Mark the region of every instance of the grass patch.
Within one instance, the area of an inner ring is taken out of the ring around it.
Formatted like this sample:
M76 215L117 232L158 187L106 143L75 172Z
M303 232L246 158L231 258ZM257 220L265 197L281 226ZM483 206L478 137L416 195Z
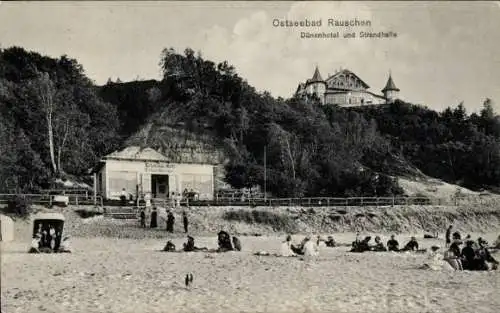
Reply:
M249 211L240 209L240 210L224 212L223 219L230 221L234 221L243 222L250 224L262 224L272 226L274 231L296 232L297 228L295 221L289 216L275 213L270 211L258 210L253 210Z

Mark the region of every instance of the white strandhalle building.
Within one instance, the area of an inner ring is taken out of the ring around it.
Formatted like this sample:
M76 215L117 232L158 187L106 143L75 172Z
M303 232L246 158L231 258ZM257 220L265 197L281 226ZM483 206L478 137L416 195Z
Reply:
M344 107L352 107L370 105L378 105L391 103L399 98L399 91L390 74L385 87L381 90L382 94L377 94L369 91L369 85L352 72L346 69L338 71L324 80L319 71L317 66L313 76L304 83L300 83L296 91L296 96L305 99L310 99L314 96L324 105L338 105Z
M164 198L169 198L173 192L182 194L185 189L196 191L201 199L212 200L214 196L215 164L172 163L162 154L153 149L132 146L120 151L114 152L102 158L97 169L96 190L104 199L119 199L123 189L130 195L137 197Z

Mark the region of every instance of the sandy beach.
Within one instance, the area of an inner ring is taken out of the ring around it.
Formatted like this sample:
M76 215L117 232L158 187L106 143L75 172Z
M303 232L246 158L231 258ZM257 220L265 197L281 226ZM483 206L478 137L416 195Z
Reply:
M320 256L314 260L252 255L258 251L278 252L282 237L241 237L244 251L219 254L198 252L190 253L172 253L158 252L166 242L156 239L139 240L103 238L72 238L73 254L26 254L29 242L2 243L2 312L243 312L496 312L500 306L499 288L500 272L456 272L423 270L418 268L424 261L425 255L409 253L347 253L347 247L331 248L320 246ZM196 246L216 247L216 237L196 238ZM338 241L348 243L354 239L354 234L334 234ZM194 284L188 288L183 285L186 273L194 273ZM437 241L420 239L421 246L428 248ZM182 246L183 237L172 240L178 248ZM398 235L400 243L405 243L410 235ZM482 234L491 242L496 234ZM302 236L295 236L293 241L299 241Z

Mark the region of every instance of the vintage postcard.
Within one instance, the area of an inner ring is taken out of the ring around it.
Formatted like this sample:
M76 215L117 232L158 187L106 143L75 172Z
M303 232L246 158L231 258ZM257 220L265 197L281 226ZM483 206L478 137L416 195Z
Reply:
M0 216L1 312L107 312L111 313L192 312L497 312L500 307L500 87L500 2L346 1L74 1L22 2L0 1Z

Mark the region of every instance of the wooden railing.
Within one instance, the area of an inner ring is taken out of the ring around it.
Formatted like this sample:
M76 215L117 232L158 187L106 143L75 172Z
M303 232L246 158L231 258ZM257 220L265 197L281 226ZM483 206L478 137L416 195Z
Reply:
M325 207L336 206L384 206L407 205L444 205L448 206L471 205L497 205L500 209L500 196L465 196L446 198L414 197L351 197L347 198L333 197L284 198L249 198L227 197L218 197L212 200L189 200L184 198L180 202L180 206L270 206L268 207L283 206ZM66 193L70 205L90 205L115 207L120 206L120 201L114 201L111 203L99 196ZM33 204L39 204L51 206L54 202L54 195L44 194L0 194L0 205L5 204L16 197L23 197ZM155 206L167 208L175 206L170 199L153 199L151 204ZM139 205L144 206L143 202ZM134 203L132 206L137 207ZM127 206L131 206L130 202Z
M17 197L21 197L26 199L31 203L36 204L52 206L54 203L54 197L59 196L64 196L68 197L69 203L67 204L74 205L92 205L103 206L103 198L100 196L96 196L85 194L72 194L67 192L66 194L62 195L55 195L46 193L40 194L0 194L0 204L6 204Z

